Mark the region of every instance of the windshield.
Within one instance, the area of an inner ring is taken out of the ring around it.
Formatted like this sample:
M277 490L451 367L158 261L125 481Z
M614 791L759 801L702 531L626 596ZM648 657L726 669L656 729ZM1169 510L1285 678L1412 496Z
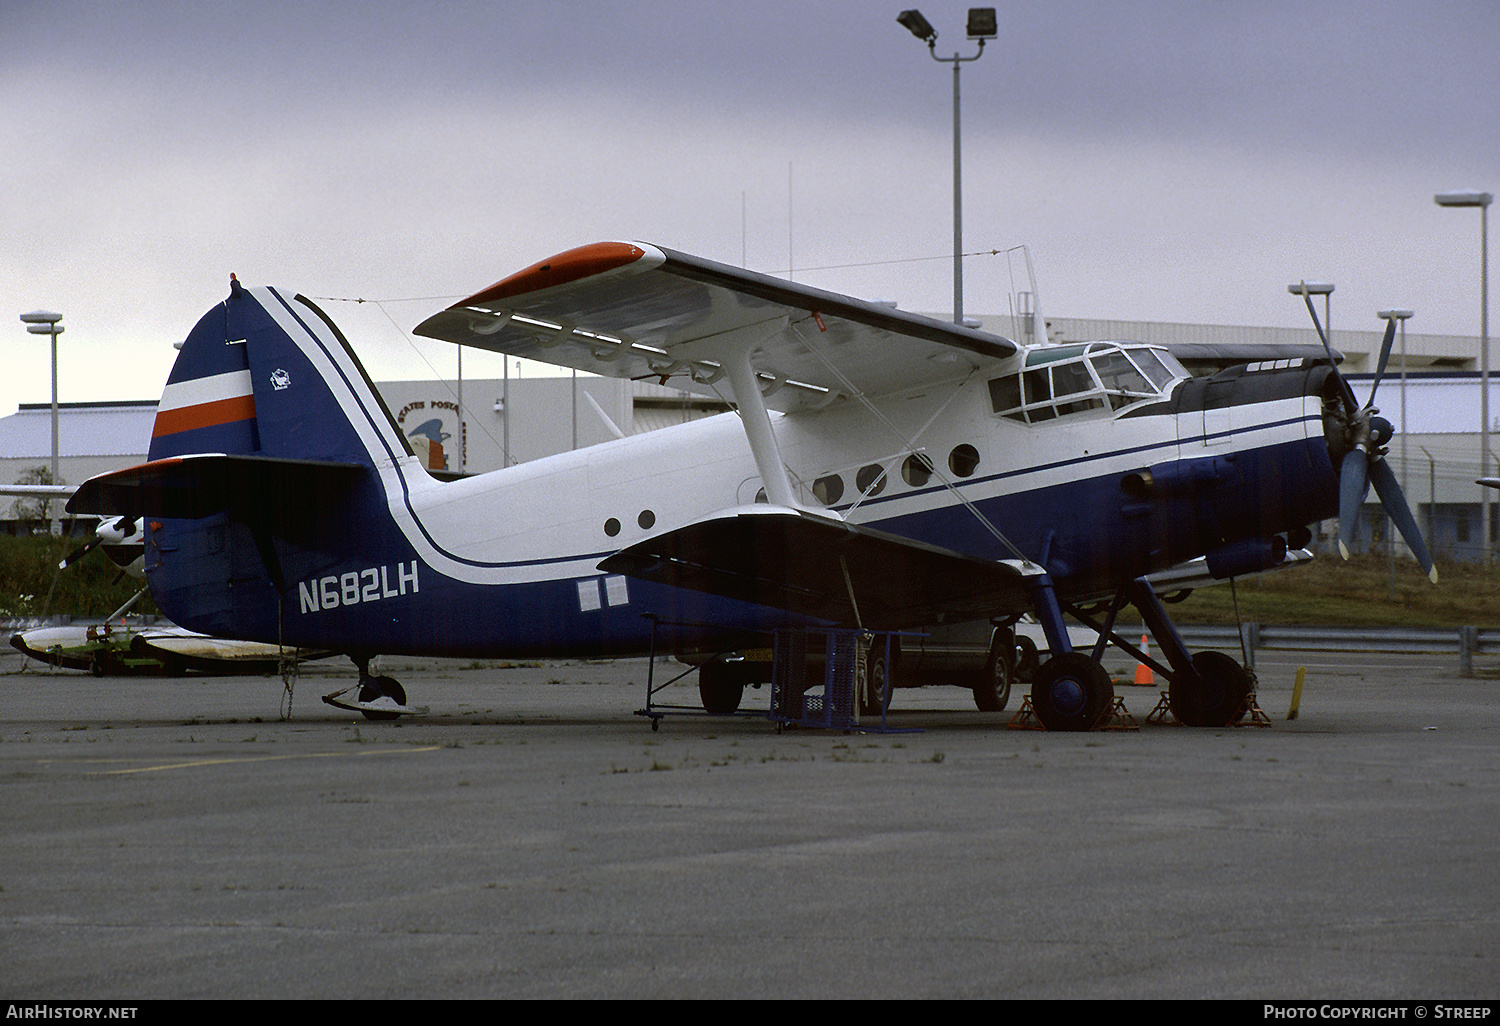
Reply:
M1033 423L1090 411L1119 410L1131 405L1163 398L1175 379L1187 376L1186 371L1164 351L1109 342L1041 348L1027 353L1022 370L988 381L993 413L1024 422Z

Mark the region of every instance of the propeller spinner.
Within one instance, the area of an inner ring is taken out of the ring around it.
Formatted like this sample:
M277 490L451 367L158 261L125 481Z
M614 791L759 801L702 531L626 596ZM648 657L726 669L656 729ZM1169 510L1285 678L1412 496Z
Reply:
M1359 406L1350 387L1337 368L1333 352L1304 283L1301 293L1339 384L1338 407L1327 414L1336 421L1342 456L1339 472L1339 550L1345 560L1350 555L1345 540L1353 536L1359 507L1371 485L1414 556L1433 583L1437 583L1437 573L1420 531L1395 474L1385 459L1386 445L1394 434L1392 424L1378 415L1374 399L1388 364L1396 329L1396 318L1388 318L1369 399L1363 407Z

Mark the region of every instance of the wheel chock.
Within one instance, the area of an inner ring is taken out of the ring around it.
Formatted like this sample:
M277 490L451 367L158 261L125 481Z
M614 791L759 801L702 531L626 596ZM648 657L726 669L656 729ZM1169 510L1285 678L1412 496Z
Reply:
M1029 695L1023 697L1022 705L1007 725L1007 729L1026 730L1036 730L1041 731L1046 729L1042 723L1036 718Z
M1252 691L1247 694L1242 718L1236 720L1231 726L1244 726L1267 727L1273 726L1269 717L1259 706L1256 701L1256 693Z
M1228 727L1268 727L1272 725L1271 720L1257 704L1255 691L1247 693L1244 705L1238 716L1224 726ZM1184 725L1171 712L1168 692L1162 691L1158 702L1146 719L1146 723L1154 725L1179 726Z
M1167 690L1162 691L1158 702L1146 719L1146 723L1155 725L1182 726L1181 722L1172 714Z
M1110 709L1108 709L1092 729L1097 730L1124 731L1134 731L1139 730L1139 725L1125 707L1123 698L1116 696Z
M1089 730L1093 731L1106 730L1128 731L1140 729L1138 725L1125 708L1123 699L1116 696L1112 705ZM1035 715L1029 696L1025 696L1019 709L1007 724L1007 729L1046 731L1046 728Z

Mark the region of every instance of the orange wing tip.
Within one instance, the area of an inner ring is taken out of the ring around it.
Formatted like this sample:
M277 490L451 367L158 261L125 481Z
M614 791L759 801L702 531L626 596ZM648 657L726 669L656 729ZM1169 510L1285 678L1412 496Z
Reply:
M572 249L531 266L456 304L455 308L479 306L609 273L630 266L647 257L651 258L647 266L655 266L664 260L663 254L653 248L622 242L601 242Z

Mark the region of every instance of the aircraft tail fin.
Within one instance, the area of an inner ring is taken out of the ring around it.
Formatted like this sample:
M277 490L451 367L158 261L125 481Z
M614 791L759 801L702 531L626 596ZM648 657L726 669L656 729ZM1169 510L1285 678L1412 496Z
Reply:
M410 450L356 357L332 321L310 300L272 288L244 286L232 278L230 296L201 319L182 345L159 406L149 453L150 461L203 453L362 464L378 468L410 454Z

